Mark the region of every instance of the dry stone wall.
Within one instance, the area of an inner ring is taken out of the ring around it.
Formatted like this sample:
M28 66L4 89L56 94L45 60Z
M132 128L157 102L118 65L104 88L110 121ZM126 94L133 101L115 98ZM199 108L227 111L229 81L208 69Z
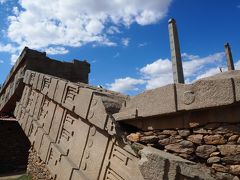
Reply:
M118 93L99 88L93 87L87 84L89 69L89 63L74 60L73 63L64 63L47 58L45 53L37 53L29 49L25 49L7 79L0 93L0 116L4 113L10 114L14 109L14 115L31 144L28 168L28 172L36 179L76 180L83 179L96 180L109 179L113 180L148 179L156 180L163 179L177 180L182 179L239 179L240 171L239 149L240 139L239 109L240 93L240 71L231 71L198 81L190 85L182 84L173 84L145 92L134 97L128 97ZM21 84L21 89L15 88L17 84Z
M122 107L129 98L120 94L100 88L96 88L82 83L74 83L48 75L28 70L25 74L24 79L25 86L21 100L17 103L14 114L19 123L30 141L35 152L35 156L30 156L29 171L37 180L37 174L45 175L50 172L51 178L59 180L76 179L160 179L229 179L238 178L239 173L238 169L239 163L236 158L233 162L233 157L239 154L237 145L239 134L238 124L231 126L227 123L211 123L204 126L200 123L191 123L191 128L167 128L159 129L156 128L151 131L138 131L127 136L129 132L136 128L130 127L118 122L114 119L114 115L120 112ZM31 163L36 157L39 157L40 163ZM230 154L222 153L231 146ZM173 127L176 125L169 124L169 127ZM155 148L146 148L150 146ZM237 109L238 105L233 108ZM33 169L37 169L37 173Z
M207 167L209 167L212 171L226 173L233 175L240 176L240 124L238 123L230 124L232 123L210 123L203 126L197 126L192 128L186 129L171 129L148 131L141 131L134 133L129 134L127 137L128 140L132 142L137 142L145 145L154 147L162 150L191 161L194 162L203 164Z

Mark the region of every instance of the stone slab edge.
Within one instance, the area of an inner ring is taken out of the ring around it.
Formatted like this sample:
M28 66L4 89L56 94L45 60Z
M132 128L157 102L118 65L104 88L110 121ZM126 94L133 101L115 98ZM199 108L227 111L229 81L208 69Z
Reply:
M240 71L238 70L221 73L207 78L200 79L192 84L172 84L161 87L156 89L150 90L136 96L130 98L118 113L116 113L113 115L116 121L122 121L126 120L146 118L147 117L174 114L178 112L189 111L211 108L230 105L234 104L240 101Z

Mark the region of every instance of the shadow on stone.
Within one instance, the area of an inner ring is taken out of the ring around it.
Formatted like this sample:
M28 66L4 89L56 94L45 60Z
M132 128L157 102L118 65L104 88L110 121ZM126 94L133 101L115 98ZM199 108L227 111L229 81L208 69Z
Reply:
M25 135L17 121L6 121L0 120L0 176L10 175L17 174L26 172L28 159L28 151L30 147L30 143L26 136Z

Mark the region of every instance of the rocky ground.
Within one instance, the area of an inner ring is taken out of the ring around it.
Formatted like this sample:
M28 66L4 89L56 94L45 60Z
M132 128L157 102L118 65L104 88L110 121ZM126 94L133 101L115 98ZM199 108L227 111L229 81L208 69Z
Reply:
M50 173L46 167L45 163L38 157L36 152L32 149L30 149L29 152L28 166L27 169L28 174L30 174L32 178L32 180L52 180Z
M131 142L136 142L157 148L181 157L185 159L199 163L204 164L209 167L211 167L212 171L219 172L227 173L235 175L235 179L239 179L240 175L240 124L215 123L211 123L204 126L198 126L198 124L192 124L190 129L179 129L157 130L144 132L140 131L128 134L127 139Z

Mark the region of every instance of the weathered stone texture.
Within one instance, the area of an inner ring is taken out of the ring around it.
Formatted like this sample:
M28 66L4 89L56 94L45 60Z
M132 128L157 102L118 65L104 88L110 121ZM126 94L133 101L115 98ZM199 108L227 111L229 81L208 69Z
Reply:
M32 149L29 150L28 165L27 172L30 176L32 180L53 180L49 171L47 168L46 164L40 159L36 152Z
M74 60L71 62L63 62L51 59L46 56L46 53L42 53L25 47L15 64L12 68L10 73L6 79L0 91L0 115L8 114L12 115L17 101L19 101L22 95L22 92L24 88L24 83L33 85L40 88L42 87L40 83L43 82L45 83L45 86L54 85L49 80L42 75L36 78L33 73L26 73L25 74L26 70L31 70L54 76L75 82L79 82L88 83L88 75L90 71L90 64L85 61ZM53 91L49 92L44 92L44 94L49 93L49 97ZM24 79L24 75L29 77ZM33 82L34 77L35 78L35 82ZM38 86L37 85L37 81L39 81Z
M87 84L89 69L89 63L83 62L64 63L48 59L43 52L35 56L35 52L27 49L23 53L6 82L0 94L0 112L6 106L11 107L18 122L29 139L33 148L29 157L29 172L37 179L75 180L84 179L119 179L123 180L136 179L140 180L147 179L235 179L240 175L239 170L240 140L239 107L240 71L225 73L212 77L199 80L192 84L173 84L145 92L134 97L128 97L118 93L99 88L93 87ZM20 91L21 95L14 99L13 104L9 105L19 83L20 78L22 85ZM27 63L25 69L19 64L25 56L34 59ZM38 62L47 58L45 63ZM56 70L52 72L53 66Z

